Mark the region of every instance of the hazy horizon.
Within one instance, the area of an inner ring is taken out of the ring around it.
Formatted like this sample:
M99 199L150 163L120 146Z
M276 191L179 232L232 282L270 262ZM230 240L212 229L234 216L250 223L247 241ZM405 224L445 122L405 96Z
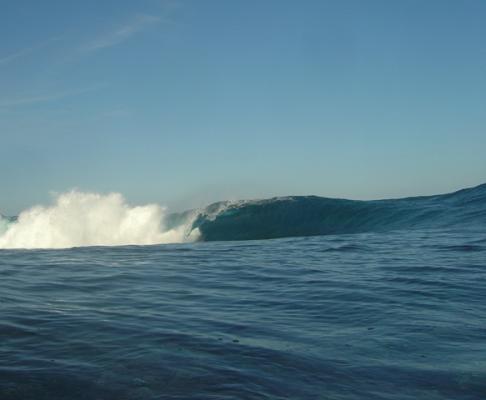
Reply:
M110 195L121 195L126 202L126 206L140 206L155 205L164 207L169 212L175 213L200 209L213 203L228 201L249 200L259 200L283 197L308 196L316 196L326 198L331 198L338 199L371 201L376 200L391 200L403 198L431 196L448 194L467 189L473 189L480 186L486 185L486 182L469 187L459 188L452 191L409 196L373 198L365 198L361 199L355 198L348 198L336 196L321 196L313 194L290 194L261 197L239 196L241 197L230 196L216 200L204 200L205 196L197 197L197 196L187 199L187 201L182 200L174 203L158 203L154 201L146 204L134 204L121 193L117 192L99 192L81 191L76 188L61 192L51 192L46 202L41 204L33 204L25 209L21 210L17 213L12 214L2 213L0 209L0 215L10 217L14 217L24 211L31 210L35 207L39 206L44 207L52 207L58 201L59 197L75 193L83 196L93 194L97 196L106 197Z

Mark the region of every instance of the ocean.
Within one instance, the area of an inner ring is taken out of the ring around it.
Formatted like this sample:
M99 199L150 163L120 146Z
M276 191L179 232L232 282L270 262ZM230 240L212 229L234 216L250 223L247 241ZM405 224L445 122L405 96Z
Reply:
M218 203L203 211L167 215L166 230L186 221L185 236L192 241L177 243L32 249L14 248L16 243L40 243L35 235L25 236L25 229L34 226L23 217L6 220L0 257L0 400L249 399L321 399L354 400L370 399L485 400L486 392L486 185L448 195L377 202L358 202L310 197L282 198L261 202Z

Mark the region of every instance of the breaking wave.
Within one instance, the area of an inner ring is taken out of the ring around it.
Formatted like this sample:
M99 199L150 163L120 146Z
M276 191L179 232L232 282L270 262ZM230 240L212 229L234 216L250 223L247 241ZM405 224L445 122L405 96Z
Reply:
M52 206L48 207L37 206L21 213L16 220L8 220L3 217L0 227L4 231L0 238L0 248L66 248L84 246L144 245L190 241L197 239L197 231L187 232L184 225L169 228L165 226L166 211L163 207L153 204L133 207L128 205L122 195L115 193L105 195L72 191L67 193L59 195Z
M73 191L57 197L54 205L47 207L38 206L23 212L15 219L0 218L0 248L60 248L101 245L143 245L195 241L247 240L334 234L346 234L422 228L471 227L486 227L486 183L479 186L444 195L373 201L362 201L305 196L282 197L273 199L214 203L202 209L170 214L163 207L154 204L135 207L129 206L120 194L103 195Z

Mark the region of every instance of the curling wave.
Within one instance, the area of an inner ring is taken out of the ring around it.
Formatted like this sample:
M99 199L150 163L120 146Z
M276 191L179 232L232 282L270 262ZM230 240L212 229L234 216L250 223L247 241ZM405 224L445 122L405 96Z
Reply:
M226 202L216 203L201 211L193 223L192 228L199 230L201 240L211 241L216 240L243 240L336 234L346 234L420 228L441 228L455 226L486 226L486 183L474 188L466 189L450 194L389 200L363 201L325 198L314 196L304 196L284 197L258 201Z
M168 214L165 208L154 204L136 207L129 206L120 194L103 195L73 191L59 196L51 207L36 207L21 213L17 219L0 218L0 248L61 248L100 245L141 245L196 241L246 240L334 234L346 234L420 228L440 228L458 226L486 227L486 184L462 190L450 194L389 200L362 201L306 196L282 197L273 199L214 203L202 209Z

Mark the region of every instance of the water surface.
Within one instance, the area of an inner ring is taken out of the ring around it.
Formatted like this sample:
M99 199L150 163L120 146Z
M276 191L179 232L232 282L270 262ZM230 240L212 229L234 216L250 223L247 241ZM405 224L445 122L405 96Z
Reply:
M0 250L0 400L105 399L371 399L482 399L486 398L486 230L477 227L371 233L258 241L193 243L177 245L78 248L62 250Z

